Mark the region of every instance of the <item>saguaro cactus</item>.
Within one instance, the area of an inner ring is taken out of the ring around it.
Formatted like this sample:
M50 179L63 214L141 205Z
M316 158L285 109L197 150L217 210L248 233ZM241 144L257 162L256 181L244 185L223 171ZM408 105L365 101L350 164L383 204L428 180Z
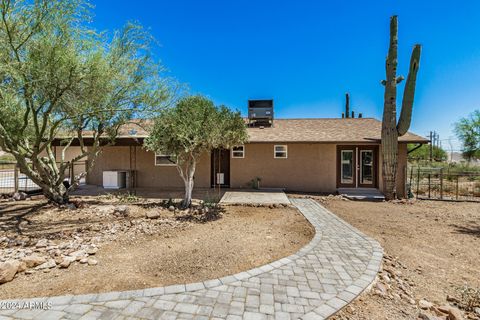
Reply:
M418 43L414 46L411 57L409 70L403 96L401 114L397 125L396 106L397 85L404 79L402 76L397 77L398 20L397 16L392 16L390 20L390 40L389 49L386 61L386 80L381 81L385 87L383 121L382 119L381 147L383 158L382 168L384 193L387 200L396 199L396 181L398 165L398 137L404 135L408 130L410 126L416 82L416 78L419 65L421 51L421 47Z

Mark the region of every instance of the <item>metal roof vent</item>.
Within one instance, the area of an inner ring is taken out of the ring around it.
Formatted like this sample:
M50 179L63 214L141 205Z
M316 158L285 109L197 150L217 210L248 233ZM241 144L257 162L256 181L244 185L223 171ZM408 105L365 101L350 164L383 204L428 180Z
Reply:
M128 132L129 135L133 135L132 136L137 134L137 130L133 129L130 129Z
M274 115L273 108L273 99L269 100L248 100L248 112L249 126L260 127L258 126L268 127L272 126L273 122Z

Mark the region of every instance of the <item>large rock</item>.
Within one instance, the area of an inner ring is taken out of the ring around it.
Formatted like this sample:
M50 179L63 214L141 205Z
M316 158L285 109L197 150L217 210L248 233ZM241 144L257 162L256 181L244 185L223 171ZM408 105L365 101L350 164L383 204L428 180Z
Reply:
M6 283L7 282L12 281L20 266L20 262L16 260L10 260L3 263L0 263L0 284Z
M118 205L120 206L116 206L113 211L114 215L118 216L122 216L124 217L128 216L129 211L129 207L125 205Z
M448 305L446 305L438 307L438 310L444 313L448 314L448 319L451 320L462 320L464 319L463 314L458 308Z
M74 257L66 256L68 257L64 257L62 261L60 262L59 267L62 268L68 268L71 264L72 263L77 259Z
M432 303L426 300L422 299L418 302L419 307L422 309L427 310L425 309L429 309L434 306L433 305Z
M86 253L89 255L93 255L97 253L96 252L98 251L98 248L92 245L91 245L86 249Z
M106 215L113 214L115 210L115 206L111 205L104 205L102 206L97 206L96 208L97 212L101 214L102 215Z
M48 269L55 268L57 264L56 263L54 259L51 259L46 262L36 267L36 269L42 270L43 269Z
M421 312L418 314L418 318L424 320L445 320L445 318L443 317L439 317L426 312Z
M89 266L90 265L93 266L93 265L97 265L98 263L98 261L97 260L92 258L88 258L87 262Z
M148 211L146 214L146 218L151 219L158 219L160 217L160 213L157 211Z
M82 250L79 250L75 251L69 254L72 257L76 257L74 258L78 261L87 256L88 254L87 255L86 251Z
M32 268L40 265L46 262L46 261L45 257L39 256L34 254L34 255L27 256L23 258L22 259L23 263L24 261L25 263L28 268Z
M23 192L17 192L13 194L12 198L16 201L26 200L27 198L27 194Z
M38 241L36 245L36 248L44 248L48 246L48 240L46 239L42 239Z

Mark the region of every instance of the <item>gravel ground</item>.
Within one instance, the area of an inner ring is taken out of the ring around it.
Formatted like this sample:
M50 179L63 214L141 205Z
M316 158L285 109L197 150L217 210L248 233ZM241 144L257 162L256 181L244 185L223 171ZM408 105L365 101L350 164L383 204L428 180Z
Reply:
M256 267L292 254L310 241L314 234L313 228L295 208L289 207L274 208L260 207L226 206L218 216L203 219L202 215L194 215L162 209L155 203L127 204L130 213L126 217L115 215L105 208L114 205L111 201L98 198L82 199L76 202L81 208L73 210L57 209L40 200L23 201L16 203L0 203L0 238L5 237L10 240L0 245L1 250L25 248L45 254L45 249L34 248L40 239L49 239L49 246L76 239L81 243L95 243L99 248L94 257L98 264L91 265L74 262L66 269L55 268L35 271L31 274L19 273L13 281L0 285L0 299L90 293L163 286L178 283L188 283L217 278ZM146 219L146 214L153 211L160 213L154 219Z
M419 300L424 299L439 306L447 304L447 296L458 297L458 287L466 285L472 288L480 288L480 203L428 201L423 200L403 202L362 202L343 200L337 197L314 197L333 212L363 232L379 241L389 259L384 260L384 267L392 269L399 281L407 286L416 304L407 297L403 300L403 290L393 285L386 295L379 294L378 287L359 299L336 316L336 319L415 319L423 312L419 306ZM469 319L479 319L480 315L469 314ZM401 295L402 299L396 299L395 295Z

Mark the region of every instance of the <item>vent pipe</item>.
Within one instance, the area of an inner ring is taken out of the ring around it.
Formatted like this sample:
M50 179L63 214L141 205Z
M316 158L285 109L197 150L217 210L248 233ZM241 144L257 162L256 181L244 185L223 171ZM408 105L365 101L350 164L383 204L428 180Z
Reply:
M345 117L348 118L350 114L350 99L348 91L346 94L346 100L345 113Z

